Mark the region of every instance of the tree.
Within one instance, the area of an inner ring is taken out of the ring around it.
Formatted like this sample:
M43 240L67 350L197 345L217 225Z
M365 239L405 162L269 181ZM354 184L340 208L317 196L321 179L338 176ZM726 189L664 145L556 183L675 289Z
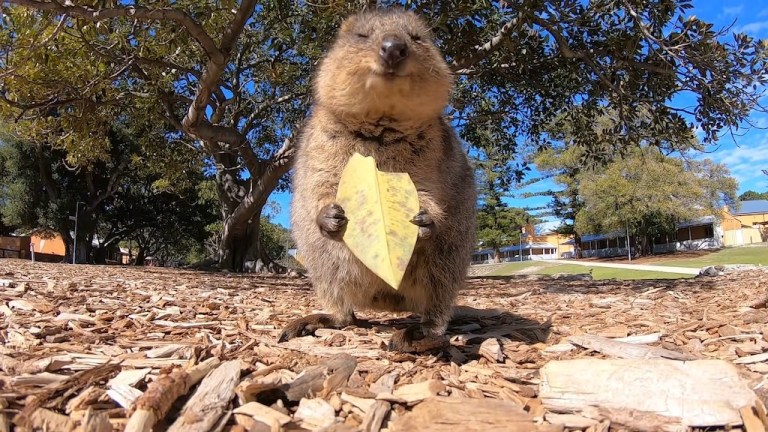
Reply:
M583 207L583 203L579 195L579 177L582 167L581 158L582 148L577 146L569 146L557 147L553 146L536 153L533 157L533 162L546 178L551 178L563 188L557 191L547 191L542 195L549 195L552 199L549 207L553 215L562 222L555 230L558 234L572 236L576 245L580 244L581 235L576 229L576 217ZM581 259L581 251L577 246L576 251L576 257Z
M214 168L223 219L218 258L221 267L241 270L246 260L255 259L266 269L272 268L260 242L260 213L273 189L287 185L281 181L290 168L295 132L307 109L309 74L345 13L376 2L332 2L322 3L271 1L214 2L186 0L169 3L149 0L140 6L113 0L62 2L42 0L10 0L1 8L5 22L0 31L2 91L6 118L18 119L30 135L42 136L82 157L93 157L105 143L100 124L109 124L125 106L131 108L133 115L172 125L194 150L205 154ZM547 142L545 130L558 115L577 125L586 125L609 109L619 113L616 132L630 137L636 128L683 137L695 125L703 131L705 144L714 141L722 130L739 126L755 108L766 79L765 45L742 34L725 41L725 32L712 30L711 25L687 14L691 0L505 1L494 7L484 1L389 1L379 1L383 7L401 3L424 14L434 26L438 43L457 75L457 91L449 114L466 140L483 121L491 123L503 141L476 145L499 145L515 153L518 140L527 139L542 145ZM576 141L592 157L589 127L575 131ZM669 102L683 94L693 95L692 109ZM640 125L637 119L641 112L652 113Z
M69 218L77 214L78 261L104 263L106 249L142 229L162 227L162 222L168 222L164 235L190 228L190 224L208 223L217 216L207 208L208 218L201 222L195 221L202 212L178 196L194 186L203 179L199 160L189 159L189 154L175 151L173 144L162 145L151 155L145 151L143 157L137 154L141 145L136 135L141 134L144 140L160 142L164 139L162 132L151 132L136 124L128 128L120 124L112 125L108 135L107 161L92 161L72 166L68 164L68 152L40 143L28 143L6 133L2 139L4 144L0 150L0 161L4 161L0 174L0 198L5 204L0 211L5 222L26 230L44 227L57 232L65 242L67 262L72 254L74 224ZM95 251L91 249L94 243L98 244ZM169 222L161 218L173 218Z
M741 194L738 198L740 201L759 200L768 200L768 192L761 193L749 190Z
M65 151L52 148L42 143L29 143L5 133L2 138L6 164L0 180L3 201L7 204L0 210L6 223L26 230L45 227L59 233L65 244L67 259L72 255L74 225L69 216L78 215L77 241L78 245L77 259L82 260L89 256L96 225L106 206L117 190L121 179L131 166L132 144L118 127L108 133L109 147L105 153L110 157L106 162L97 161L81 166L69 166Z
M702 161L686 160L664 155L657 148L645 147L634 151L625 158L617 160L607 165L604 170L594 170L583 172L579 177L579 194L585 205L576 218L576 230L582 233L603 233L628 229L640 239L640 254L651 254L654 239L668 233L674 232L676 223L707 215L721 218L723 205L733 205L736 200L737 182L731 177L727 168L708 159Z
M510 179L506 178L509 171L497 163L502 158L495 154L491 153L489 159L477 161L478 197L477 226L477 241L485 248L493 249L493 256L494 262L500 262L500 248L515 243L522 243L522 228L530 223L534 223L534 218L523 209L509 207L502 199L505 192L509 190L511 186Z
M216 203L206 200L199 187L203 179L201 172L191 170L186 173L190 177L185 183L186 187L177 187L173 189L158 189L158 179L153 176L139 174L128 177L111 203L99 226L100 238L105 239L99 246L105 247L112 243L116 244L128 240L130 245L136 245L135 265L144 265L146 257L152 256L162 261L184 261L190 249L195 249L204 242L208 235L207 227L218 219Z

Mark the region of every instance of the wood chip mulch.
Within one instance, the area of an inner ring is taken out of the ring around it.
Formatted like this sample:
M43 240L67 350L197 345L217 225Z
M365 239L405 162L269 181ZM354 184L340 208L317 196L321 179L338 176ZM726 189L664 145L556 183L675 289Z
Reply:
M317 331L317 335L276 343L282 327L294 318L318 311L308 278L247 275L160 268L50 264L0 258L0 339L0 431L176 431L473 431L615 431L630 430L605 412L551 413L540 397L541 367L553 360L623 358L721 359L733 364L764 404L768 404L764 383L768 368L768 271L761 268L692 279L636 281L603 281L530 278L472 279L460 298L457 316L449 329L450 347L418 355L392 353L385 349L392 331L418 321L415 317L361 311L357 316L370 319L372 327ZM759 430L746 420L730 430ZM627 353L629 345L642 347L643 353Z

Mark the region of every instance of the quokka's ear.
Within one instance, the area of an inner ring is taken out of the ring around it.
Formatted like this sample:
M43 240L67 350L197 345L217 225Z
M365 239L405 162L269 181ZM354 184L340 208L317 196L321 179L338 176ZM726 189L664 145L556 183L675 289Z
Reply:
M358 22L359 19L358 14L353 14L346 18L342 23L340 28L340 32L345 33L351 32L354 28Z

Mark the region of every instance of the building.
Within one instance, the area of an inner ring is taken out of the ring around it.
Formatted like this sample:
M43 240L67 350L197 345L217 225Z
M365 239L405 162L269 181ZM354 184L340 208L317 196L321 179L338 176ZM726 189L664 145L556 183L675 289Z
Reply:
M573 252L573 243L568 243L569 237L553 232L547 232L539 234L535 234L535 227L531 224L525 227L525 232L522 236L522 247L520 243L506 246L499 249L499 261L504 262L555 259L563 257ZM494 263L495 249L484 249L473 252L472 257L472 264L483 264Z
M42 228L33 230L27 234L30 238L30 240L34 247L35 254L47 254L61 257L63 259L66 253L66 248L63 239L59 233L45 228Z
M768 242L768 200L742 201L739 210L731 210L724 208L720 218L710 215L676 224L676 230L673 234L655 239L653 247L654 253L659 253L677 251L710 250L759 243ZM625 232L618 231L610 234L586 235L582 236L579 246L583 257L607 257L627 255L626 236Z
M750 201L742 201L739 209L728 212L723 221L723 225L725 229L724 242L726 246L740 246L758 243L768 242L768 200L752 200Z
M0 257L31 259L30 251L34 249L35 261L56 262L61 262L65 261L66 249L65 242L59 233L47 228L37 228L21 236L0 237ZM131 254L129 250L113 244L100 251L104 255L100 257L110 264L131 264ZM85 262L89 261L85 256L84 250L78 247L79 252L77 262ZM94 238L91 246L95 249L99 247L99 238ZM71 258L66 261L71 262Z

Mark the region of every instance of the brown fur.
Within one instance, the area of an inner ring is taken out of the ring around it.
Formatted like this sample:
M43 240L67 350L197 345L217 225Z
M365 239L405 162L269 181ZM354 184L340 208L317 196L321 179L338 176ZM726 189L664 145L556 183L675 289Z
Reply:
M452 77L425 24L414 13L399 11L378 11L356 15L345 20L334 44L322 61L313 83L314 103L312 113L300 137L293 176L294 191L291 212L293 236L322 305L330 312L336 326L354 323L354 309L416 312L422 316L424 335L442 336L447 328L455 299L464 282L474 241L475 197L473 172L454 132L442 116L452 90ZM381 171L408 172L416 186L421 206L434 223L433 235L419 239L400 289L395 291L362 264L340 240L323 235L316 219L323 206L334 203L341 171L354 152L374 157ZM390 71L379 56L382 39L394 36L407 42L409 56Z

